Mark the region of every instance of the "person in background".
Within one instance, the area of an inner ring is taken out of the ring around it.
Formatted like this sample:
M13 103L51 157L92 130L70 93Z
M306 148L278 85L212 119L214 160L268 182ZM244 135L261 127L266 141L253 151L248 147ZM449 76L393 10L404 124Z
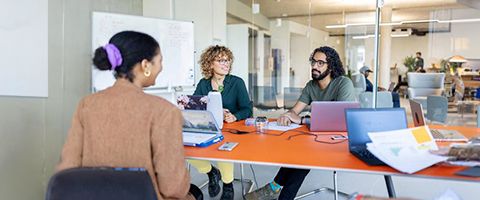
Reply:
M366 92L373 92L373 86L372 82L368 79L369 74L372 72L367 66L363 66L365 67L360 68L359 72L365 76L366 84ZM396 92L392 91L388 91L391 92L392 98L393 107L400 107L400 103L399 94ZM385 88L381 87L377 87L378 89L378 91L387 91Z
M415 71L425 73L424 66L424 59L420 56L422 56L422 53L420 52L416 52L415 65Z
M159 199L203 199L201 192L196 186L190 184L190 178L189 173L185 166L184 150L182 138L182 131L183 119L180 110L165 99L144 93L143 88L154 85L158 74L162 71L162 54L158 42L152 37L143 33L131 31L124 31L116 34L110 39L108 44L95 50L93 63L97 69L104 71L112 71L116 79L114 85L104 90L85 97L81 100L73 117L71 127L61 153L61 159L56 169L58 171L71 168L82 167L113 167L144 168L150 176Z
M221 93L224 112L224 119L226 123L231 123L236 121L245 119L252 116L252 106L244 81L240 78L230 74L234 57L232 53L227 47L216 45L207 48L202 54L199 62L204 77L198 82L194 95L206 95L211 91L217 91ZM218 169L212 165L209 161L199 160L187 160L201 173L207 174L209 178L208 189L210 197L214 197L218 195L220 191L219 181L222 180L223 184L223 190L220 200L234 200L233 182L234 178L234 167L233 163L227 162L217 162Z
M372 82L368 79L369 74L374 71L372 71L366 66L362 66L364 67L360 68L359 72L365 76L366 86L366 91L372 92L373 90L373 86Z
M345 70L338 54L334 48L323 46L314 50L309 59L311 64L311 70L312 80L308 82L303 89L300 97L292 109L281 115L277 121L281 125L288 125L293 122L301 124L304 120L299 117L299 113L308 105L313 101L355 101L355 94L353 84L349 78L345 76ZM263 187L244 196L248 200L269 199L293 200L297 193L305 178L308 174L310 170L306 169L300 169L281 167L273 181L267 184Z

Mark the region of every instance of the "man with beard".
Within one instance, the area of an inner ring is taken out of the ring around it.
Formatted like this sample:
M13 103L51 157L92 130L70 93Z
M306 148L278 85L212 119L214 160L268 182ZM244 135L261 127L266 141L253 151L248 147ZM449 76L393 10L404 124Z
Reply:
M277 121L281 125L288 125L293 122L301 124L304 120L298 115L302 110L313 101L355 101L354 89L353 84L349 78L345 77L345 71L341 61L337 52L331 47L324 46L314 50L310 57L312 80L308 82L302 91L302 93L294 107L286 113L281 115ZM290 200L294 199L302 183L310 170L306 169L298 169L282 167L278 172L274 180L263 187L246 195L245 198L248 200L269 200L273 199Z

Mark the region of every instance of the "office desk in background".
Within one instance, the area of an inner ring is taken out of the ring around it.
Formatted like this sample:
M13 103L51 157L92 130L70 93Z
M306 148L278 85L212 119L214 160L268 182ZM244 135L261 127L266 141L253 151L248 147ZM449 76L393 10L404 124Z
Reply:
M297 136L290 140L286 140L289 136L294 135L299 133L294 131L287 132L280 136L252 133L241 135L234 134L224 131L224 141L205 148L185 147L186 157L196 159L216 161L227 161L236 163L277 166L310 169L327 170L341 172L353 172L367 174L386 175L410 177L418 177L436 179L464 181L480 181L480 178L475 178L453 175L458 171L465 169L465 167L440 165L436 165L411 175L401 173L388 166L369 166L351 154L348 149L348 141L336 144L327 144L316 142L312 136ZM480 135L480 128L451 126L429 126L432 128L458 130L468 138ZM224 130L231 129L246 131L255 131L254 127L244 126L244 120L230 124L224 124ZM217 150L218 147L225 142L239 142L238 146L231 152ZM304 126L295 130L308 131L308 129ZM280 134L280 131L268 131L268 133L275 134ZM337 132L336 134L346 135L346 132ZM439 143L441 147L449 143ZM322 133L325 134L333 134L331 133Z

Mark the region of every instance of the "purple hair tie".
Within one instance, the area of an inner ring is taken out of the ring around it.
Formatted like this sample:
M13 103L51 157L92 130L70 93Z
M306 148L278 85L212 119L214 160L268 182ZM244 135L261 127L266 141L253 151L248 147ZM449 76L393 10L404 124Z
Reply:
M115 68L121 65L123 60L120 52L118 48L113 44L108 44L103 47L107 53L107 56L110 63L112 67L111 66L111 70L115 70Z

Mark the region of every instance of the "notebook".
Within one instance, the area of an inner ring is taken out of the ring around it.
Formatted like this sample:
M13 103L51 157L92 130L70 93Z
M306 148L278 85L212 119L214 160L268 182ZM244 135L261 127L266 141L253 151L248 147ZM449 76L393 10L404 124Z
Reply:
M182 110L182 114L184 118L183 131L183 144L186 146L190 146L205 147L221 141L223 137L221 130L218 126L211 112L204 110Z
M314 132L331 131L335 131L342 132L346 131L345 114L345 108L359 108L361 103L357 102L331 101L315 101L311 103L311 122L309 127L310 131Z
M352 109L346 109L345 114L347 126L348 141L349 151L358 158L369 165L385 165L385 164L368 151L366 144L371 142L367 132L375 132L395 130L403 129L407 128L407 122L405 110L402 108L354 108Z
M468 141L468 140L464 135L459 132L455 130L430 129L430 130L435 141L439 141L456 142L464 141L464 142ZM425 124L425 120L423 112L423 109L421 104L413 100L409 100L410 104L411 111L414 124L415 127L422 126L426 125Z

